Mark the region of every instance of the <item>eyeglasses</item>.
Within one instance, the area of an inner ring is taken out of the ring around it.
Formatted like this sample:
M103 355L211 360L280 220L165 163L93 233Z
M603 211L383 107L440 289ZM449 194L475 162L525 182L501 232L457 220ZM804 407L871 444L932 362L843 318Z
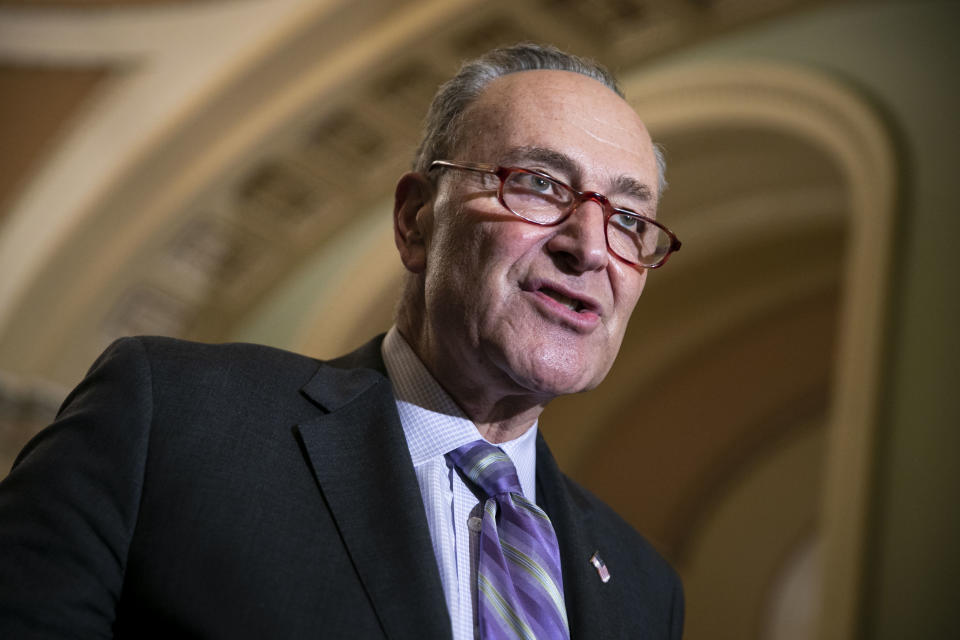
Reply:
M588 191L579 191L543 172L515 167L502 167L494 164L459 162L436 160L431 163L430 170L438 168L452 168L496 175L500 181L498 201L510 212L528 222L545 227L562 223L580 204L591 200L601 205L604 215L606 244L610 252L626 263L637 267L654 268L662 266L671 254L681 248L681 242L668 228L655 220L626 209L615 207L604 194Z

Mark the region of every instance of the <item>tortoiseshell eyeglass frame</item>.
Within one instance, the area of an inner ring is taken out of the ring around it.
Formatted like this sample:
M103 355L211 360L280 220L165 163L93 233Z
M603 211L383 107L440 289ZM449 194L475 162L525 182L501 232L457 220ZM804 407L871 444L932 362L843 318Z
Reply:
M580 204L591 200L599 204L604 212L605 227L614 213L626 215L640 220L657 228L665 234L670 240L666 253L651 264L645 264L625 258L610 247L609 236L605 228L605 235L609 252L623 262L635 267L653 269L663 266L672 254L680 249L682 243L671 230L656 220L630 210L615 207L604 194L591 191L580 191L545 172L518 167L506 167L493 164L436 160L429 165L431 171L437 168L451 168L490 174L499 177L498 201L508 211L526 222L540 226L552 226L560 224L570 216ZM525 217L510 207L504 199L504 187L509 177L517 173L539 176L568 191L573 196L569 208L556 219L548 222L542 222Z

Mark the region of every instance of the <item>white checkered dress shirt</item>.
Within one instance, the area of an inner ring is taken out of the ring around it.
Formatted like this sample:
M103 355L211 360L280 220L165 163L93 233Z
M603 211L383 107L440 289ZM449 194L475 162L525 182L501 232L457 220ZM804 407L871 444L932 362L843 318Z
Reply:
M476 636L475 622L477 541L479 530L480 505L478 499L446 460L445 454L463 445L482 438L476 427L432 377L397 329L393 327L386 335L382 348L382 354L393 388L400 418L422 495L433 546L450 615L454 640L473 640ZM536 423L519 438L499 445L513 461L525 496L535 503Z

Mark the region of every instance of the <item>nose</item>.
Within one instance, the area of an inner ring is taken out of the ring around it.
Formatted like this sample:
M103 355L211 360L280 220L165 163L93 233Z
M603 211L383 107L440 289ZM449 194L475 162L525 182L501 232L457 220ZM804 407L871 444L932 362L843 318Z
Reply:
M585 272L605 269L609 259L605 234L604 210L600 203L593 200L586 200L578 205L574 211L559 225L547 244L548 251L558 256L572 269L577 272Z

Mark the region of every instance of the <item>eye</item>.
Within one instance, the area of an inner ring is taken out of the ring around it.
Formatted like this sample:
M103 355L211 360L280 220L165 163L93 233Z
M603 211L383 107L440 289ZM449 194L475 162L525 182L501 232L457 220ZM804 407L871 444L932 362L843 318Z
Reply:
M554 183L539 176L531 176L531 185L535 190L544 192L552 190L555 186Z
M623 231L639 235L644 231L646 224L641 218L623 213L616 213L610 217L610 224L614 225Z
M559 189L557 184L553 181L540 175L523 173L518 173L516 176L517 186L532 193L548 195L557 193Z
M504 197L510 201L509 206L523 209L531 207L548 207L552 209L562 209L570 204L573 194L564 185L546 176L521 171L517 171L511 174L504 187Z

